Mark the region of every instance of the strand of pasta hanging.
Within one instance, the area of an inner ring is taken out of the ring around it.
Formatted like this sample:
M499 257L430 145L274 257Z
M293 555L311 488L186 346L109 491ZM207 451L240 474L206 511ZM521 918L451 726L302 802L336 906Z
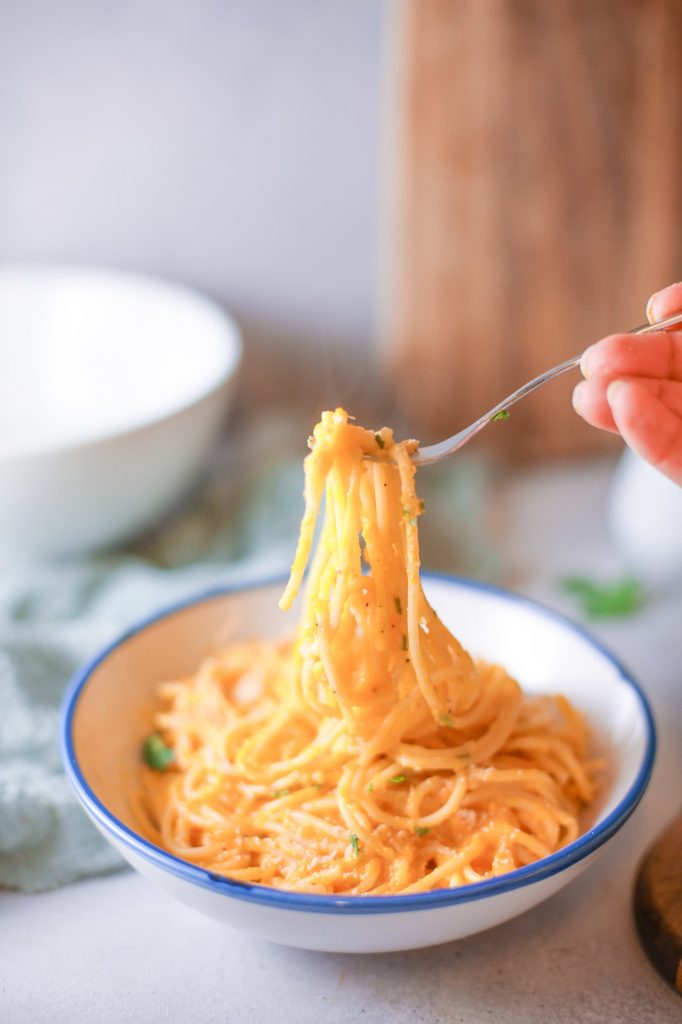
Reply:
M423 507L416 494L411 456L417 442L395 442L391 430L365 431L341 409L324 413L314 432L305 465L305 507L298 546L281 606L288 609L308 575L297 637L286 643L248 640L205 660L191 678L162 684L136 809L147 837L173 853L229 877L282 888L319 893L394 894L457 886L495 876L550 854L579 835L578 811L592 799L597 762L589 758L585 719L562 696L530 698L500 666L473 661L429 605L421 587L418 524ZM324 505L323 521L314 553L313 534Z

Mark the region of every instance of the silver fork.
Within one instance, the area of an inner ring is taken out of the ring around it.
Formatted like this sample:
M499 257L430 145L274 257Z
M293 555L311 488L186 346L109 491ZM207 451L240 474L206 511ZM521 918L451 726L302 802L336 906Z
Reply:
M458 451L492 421L507 418L508 409L520 400L548 382L579 365L582 354L554 367L528 382L504 399L474 422L457 433L441 442L417 449L412 458L417 466L429 465L450 457ZM682 324L682 311L657 323L651 324L647 323L626 332L633 335L640 335L666 330L676 325Z

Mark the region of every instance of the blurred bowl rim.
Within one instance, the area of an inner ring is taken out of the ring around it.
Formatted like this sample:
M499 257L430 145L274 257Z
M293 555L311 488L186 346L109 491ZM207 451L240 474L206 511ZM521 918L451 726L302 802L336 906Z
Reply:
M322 895L283 890L227 878L184 860L154 845L118 819L98 798L83 775L74 749L73 726L79 698L96 668L119 647L154 624L190 607L231 594L286 583L286 576L277 575L214 587L169 605L137 622L91 658L73 677L64 695L61 712L60 747L65 772L79 799L101 829L136 854L165 872L217 894L268 907L314 913L355 915L405 912L457 905L511 892L555 875L583 860L603 846L626 822L642 799L649 782L656 754L656 730L651 707L639 684L613 653L581 625L537 601L493 584L444 573L424 571L421 577L491 594L513 603L520 603L576 634L602 655L616 670L621 680L633 690L645 730L644 752L634 780L621 800L605 817L560 850L531 864L495 878L453 889L438 889L423 893L400 895L362 896Z
M78 277L115 281L141 286L150 285L155 289L179 294L209 315L216 325L222 326L225 344L222 369L209 386L160 413L139 417L127 424L109 429L85 431L82 436L53 441L48 439L14 449L0 449L0 465L35 460L85 449L132 435L142 430L165 423L205 402L233 381L242 363L244 345L241 330L235 317L217 301L199 289L160 274L132 271L104 264L39 261L10 261L0 263L0 284L4 277L13 274Z

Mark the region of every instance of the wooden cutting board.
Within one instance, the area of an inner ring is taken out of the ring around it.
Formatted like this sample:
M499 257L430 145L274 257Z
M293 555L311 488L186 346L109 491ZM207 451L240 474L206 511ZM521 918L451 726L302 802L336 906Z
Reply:
M634 894L634 909L635 919L641 942L650 960L663 977L682 995L682 815L673 822L648 851L638 871Z
M682 65L678 48L682 30L682 0L547 0L456 2L449 0L405 0L393 7L392 116L385 244L388 267L383 316L384 351L407 428L425 441L453 433L528 379L576 353L603 334L634 327L645 319L645 302L652 291L680 277L682 262ZM504 430L488 431L477 441L523 454L574 453L612 445L614 440L586 426L571 410L570 396L576 373L518 405Z

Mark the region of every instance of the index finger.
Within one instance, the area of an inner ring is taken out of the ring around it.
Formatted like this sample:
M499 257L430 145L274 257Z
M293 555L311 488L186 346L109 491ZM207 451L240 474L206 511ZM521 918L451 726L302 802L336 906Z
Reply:
M610 385L607 396L615 422L623 438L631 448L676 483L682 486L682 419L662 403L651 390L638 381L617 381Z
M677 283L669 286L653 294L647 304L647 317L650 323L656 323L678 312L682 311L682 283Z
M610 380L625 377L638 377L682 381L682 331L660 331L641 337L630 335L613 335L601 340L584 352L581 361L581 370L586 378L599 378Z

